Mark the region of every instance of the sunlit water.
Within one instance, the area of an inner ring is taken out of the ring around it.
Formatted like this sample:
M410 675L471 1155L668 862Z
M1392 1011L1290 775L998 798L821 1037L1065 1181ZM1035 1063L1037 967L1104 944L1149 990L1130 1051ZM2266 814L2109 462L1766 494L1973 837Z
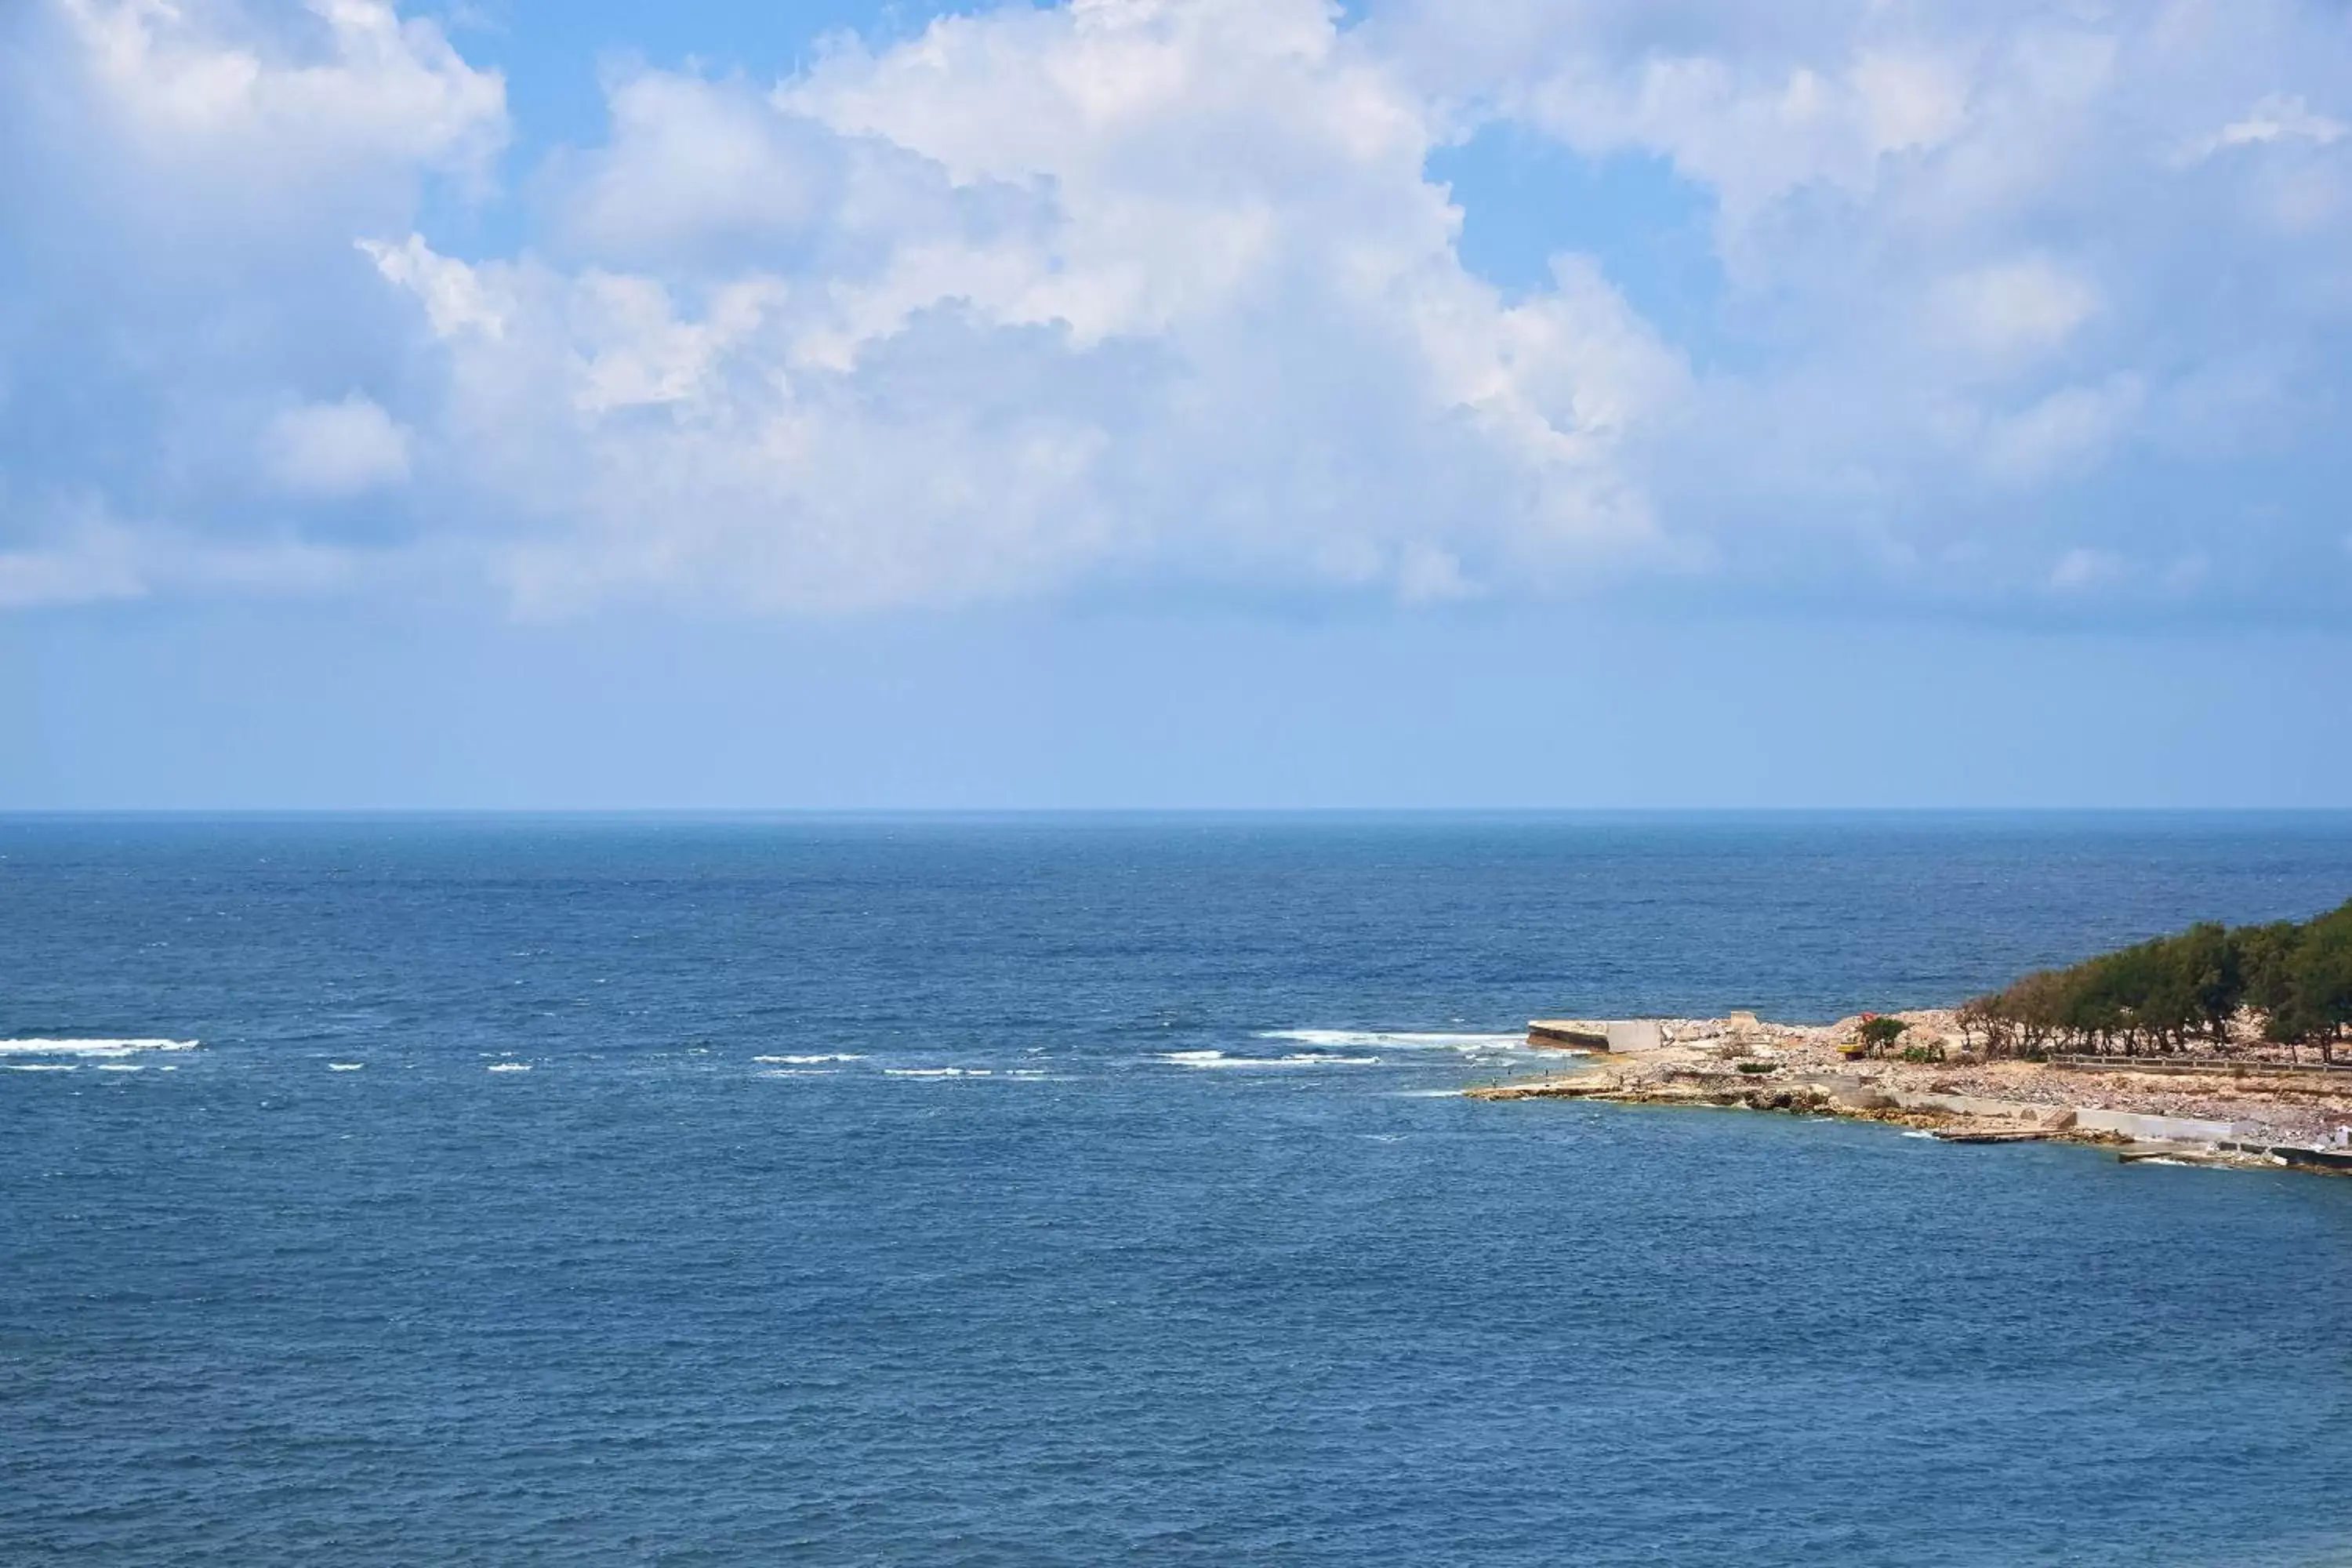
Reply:
M2352 1552L2352 1181L2125 1166L2087 1149L1948 1147L1871 1127L1741 1114L1461 1101L1452 1090L1528 1069L1513 1038L1529 1015L1761 1011L1794 1018L1938 1001L2195 918L2305 915L2352 895L2352 818L1334 821L0 823L0 1562L123 1563L2344 1563Z

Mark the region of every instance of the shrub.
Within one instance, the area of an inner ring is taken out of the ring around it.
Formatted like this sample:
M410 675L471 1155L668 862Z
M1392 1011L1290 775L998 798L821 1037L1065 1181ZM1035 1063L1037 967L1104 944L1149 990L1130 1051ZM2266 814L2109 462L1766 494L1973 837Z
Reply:
M1909 1026L1905 1021L1883 1016L1864 1016L1857 1033L1866 1054L1875 1057L1893 1045Z

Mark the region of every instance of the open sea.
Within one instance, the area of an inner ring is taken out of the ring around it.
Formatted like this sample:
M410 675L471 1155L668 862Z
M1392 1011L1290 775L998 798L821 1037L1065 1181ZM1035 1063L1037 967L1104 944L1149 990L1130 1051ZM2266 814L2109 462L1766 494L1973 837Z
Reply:
M1541 1066L1517 1042L1530 1016L1763 1013L1790 1019L1943 1002L2194 919L2305 916L2352 897L2352 816L1546 817L0 819L0 1564L2352 1564L2352 1180L2125 1165L2081 1147L1949 1147L1885 1128L1742 1113L1462 1100L1454 1091Z

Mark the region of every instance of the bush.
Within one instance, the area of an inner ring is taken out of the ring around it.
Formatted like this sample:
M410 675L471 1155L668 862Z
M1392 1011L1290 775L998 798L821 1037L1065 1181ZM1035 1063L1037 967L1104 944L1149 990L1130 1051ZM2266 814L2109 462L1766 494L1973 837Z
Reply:
M1874 1057L1880 1055L1910 1027L1905 1021L1886 1016L1872 1015L1864 1016L1857 1031L1860 1042L1868 1055Z

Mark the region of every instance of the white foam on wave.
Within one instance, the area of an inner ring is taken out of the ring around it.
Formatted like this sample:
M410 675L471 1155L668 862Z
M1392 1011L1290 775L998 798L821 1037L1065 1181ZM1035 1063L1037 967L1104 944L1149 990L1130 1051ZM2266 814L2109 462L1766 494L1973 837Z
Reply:
M775 1068L754 1073L753 1077L761 1079L796 1079L837 1076L836 1069L822 1068Z
M948 1079L971 1077L984 1078L992 1076L991 1069L946 1067L924 1068L884 1068L884 1075L887 1077L924 1079Z
M867 1059L864 1055L834 1053L802 1055L764 1055L752 1057L751 1060L757 1064L801 1066L861 1061Z
M107 1072L122 1073L135 1073L144 1071L144 1065L134 1062L103 1061L95 1064L96 1070Z
M52 1072L71 1072L77 1070L76 1065L61 1063L13 1063L5 1065L6 1070L33 1073Z
M487 1070L495 1073L520 1073L531 1071L531 1064L520 1062L493 1062L488 1067Z
M329 1070L338 1072L351 1072L362 1070L366 1065L364 1062L328 1062Z
M1352 1057L1314 1053L1296 1053L1278 1058L1235 1057L1215 1050L1161 1053L1160 1059L1172 1065L1195 1069L1293 1069L1333 1066L1378 1065L1379 1057Z
M39 1057L121 1058L145 1052L178 1052L197 1049L199 1041L156 1038L61 1038L30 1037L0 1040L0 1057L30 1056Z
M1307 1029L1259 1031L1255 1038L1313 1046L1329 1049L1441 1049L1466 1053L1528 1050L1524 1035L1480 1033Z

